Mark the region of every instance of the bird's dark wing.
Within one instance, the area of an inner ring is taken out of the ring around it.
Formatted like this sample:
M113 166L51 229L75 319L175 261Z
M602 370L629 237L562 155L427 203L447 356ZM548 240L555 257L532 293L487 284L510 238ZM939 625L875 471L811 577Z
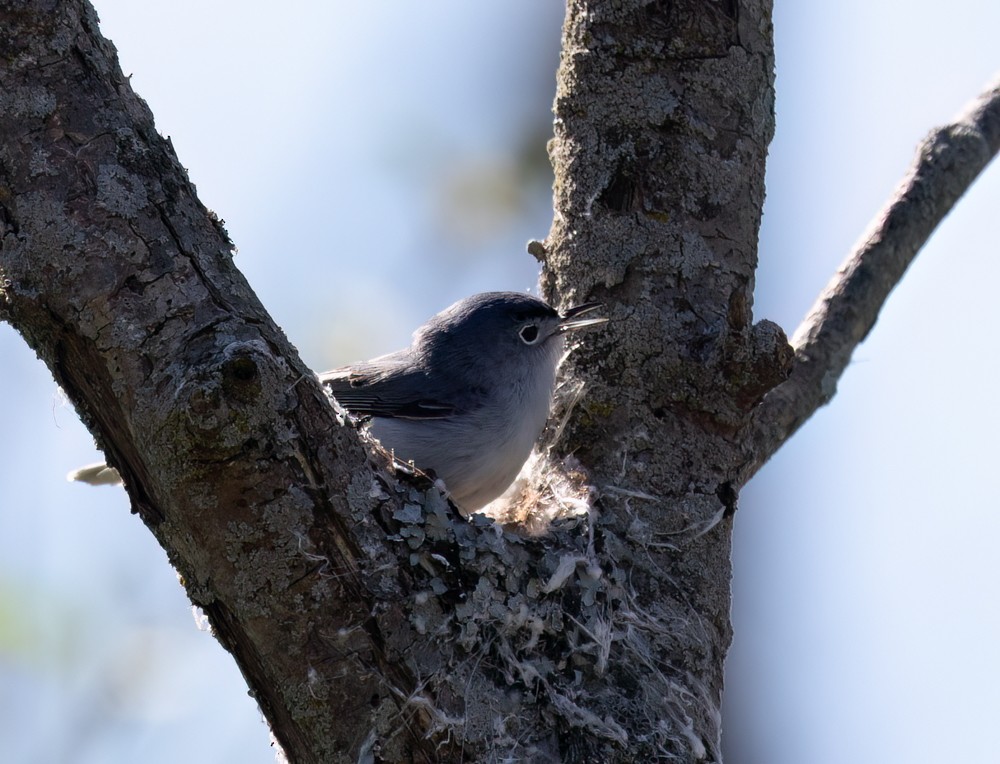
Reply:
M319 380L344 408L355 415L413 419L441 419L455 414L459 408L454 401L445 400L442 396L430 396L425 393L431 386L427 375L424 371L404 363L394 364L391 355L370 363L362 363L318 374Z

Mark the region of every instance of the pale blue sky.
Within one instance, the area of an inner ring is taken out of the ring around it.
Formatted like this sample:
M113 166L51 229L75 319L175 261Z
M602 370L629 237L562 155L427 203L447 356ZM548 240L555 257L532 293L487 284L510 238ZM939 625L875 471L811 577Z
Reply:
M538 272L523 243L546 234L552 212L547 188L512 171L512 145L545 126L552 93L561 6L554 2L284 2L279 9L262 2L102 0L97 7L137 91L146 98L206 202L224 218L240 252L236 261L311 366L323 368L396 348L428 314L475 290L533 288ZM734 603L736 637L729 665L729 734L741 742L728 764L870 764L992 760L994 719L1000 708L998 505L992 483L997 448L995 284L1000 283L1000 168L993 167L950 216L897 290L869 340L860 348L833 404L818 414L744 493L736 521ZM0 443L0 734L9 761L69 764L177 761L192 755L209 762L270 763L267 732L234 664L211 637L196 630L180 586L156 544L116 489L89 489L64 482L67 470L97 458L90 439L46 372L8 327L0 325L3 439ZM956 112L999 68L1000 5L979 0L805 3L777 0L778 132L771 151L755 313L792 329L904 171L921 136Z

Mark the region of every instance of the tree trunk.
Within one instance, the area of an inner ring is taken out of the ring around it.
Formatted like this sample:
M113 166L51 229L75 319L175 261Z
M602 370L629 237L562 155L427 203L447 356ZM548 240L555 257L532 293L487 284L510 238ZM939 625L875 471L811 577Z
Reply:
M132 504L170 556L192 601L206 612L221 643L234 655L289 761L720 761L722 670L729 639L730 529L739 487L791 431L761 400L788 400L788 375L799 361L776 325L752 322L751 306L766 149L773 130L773 61L769 2L569 1L550 152L556 172L556 218L548 238L530 249L544 263L543 290L556 305L601 299L613 321L585 339L564 370L568 381L586 383L585 394L557 402L568 425L550 431L530 489L503 526L483 516L462 520L427 481L393 474L388 456L364 445L353 425L338 414L231 262L231 243L217 219L199 203L182 167L118 67L113 47L99 35L94 11L83 1L0 3L0 226L0 316L16 327L53 372L123 478Z
M767 321L753 326L751 312L757 236L763 202L766 149L773 132L773 57L769 3L569 3L556 101L556 138L550 149L556 173L556 219L547 242L543 286L552 299L600 298L610 306L611 327L570 358L571 375L588 380L587 394L559 447L586 463L601 494L594 530L604 584L602 621L609 636L609 670L601 681L599 714L622 720L635 761L663 758L719 760L723 661L730 641L730 537L740 466L748 457L738 433L752 407L787 374L792 354L780 329Z

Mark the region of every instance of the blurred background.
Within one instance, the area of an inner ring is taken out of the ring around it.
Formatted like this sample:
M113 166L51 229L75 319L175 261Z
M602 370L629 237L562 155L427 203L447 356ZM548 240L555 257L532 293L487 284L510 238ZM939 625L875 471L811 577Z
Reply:
M546 236L551 218L550 173L545 156L563 7L554 0L404 3L287 0L279 6L254 0L97 0L102 26L210 208L222 217L240 250L236 262L313 369L324 369L403 346L417 323L462 296L488 289L533 290L538 272L524 242ZM745 490L736 520L734 598L735 643L729 658L725 709L727 764L871 764L993 760L1000 699L1000 616L998 608L1000 505L995 492L997 342L992 329L1000 269L1000 166L993 166L945 221L890 301L870 339L858 350L833 403L814 417ZM101 457L47 372L9 327L0 324L0 733L6 761L70 764L199 760L248 764L272 762L267 730L232 660L195 622L173 571L119 488L92 489L64 482L66 471ZM999 68L1000 4L971 0L848 0L831 4L776 1L778 132L771 149L755 314L792 330L907 168L918 140L957 111Z

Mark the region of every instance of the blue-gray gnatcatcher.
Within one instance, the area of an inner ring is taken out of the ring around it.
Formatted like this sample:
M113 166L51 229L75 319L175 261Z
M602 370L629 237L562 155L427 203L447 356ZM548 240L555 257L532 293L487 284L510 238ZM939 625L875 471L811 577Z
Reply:
M384 356L321 374L319 378L337 401L351 413L371 418L371 433L398 459L441 477L454 503L466 514L477 510L503 493L519 473L548 418L558 365L564 350L563 335L569 331L606 322L605 318L581 317L602 305L590 302L567 310L563 315L536 297L514 292L487 292L463 299L430 319L415 331L410 347Z
M394 457L442 478L455 504L466 514L476 511L503 493L519 473L548 418L557 368L564 351L563 335L569 331L606 322L606 318L583 316L602 305L590 302L567 310L563 315L536 297L514 292L488 292L465 298L433 317L415 331L410 347L384 356L319 374L320 381L348 412L371 419L371 432ZM93 484L120 483L118 472L104 464L86 466L70 474L67 478Z

